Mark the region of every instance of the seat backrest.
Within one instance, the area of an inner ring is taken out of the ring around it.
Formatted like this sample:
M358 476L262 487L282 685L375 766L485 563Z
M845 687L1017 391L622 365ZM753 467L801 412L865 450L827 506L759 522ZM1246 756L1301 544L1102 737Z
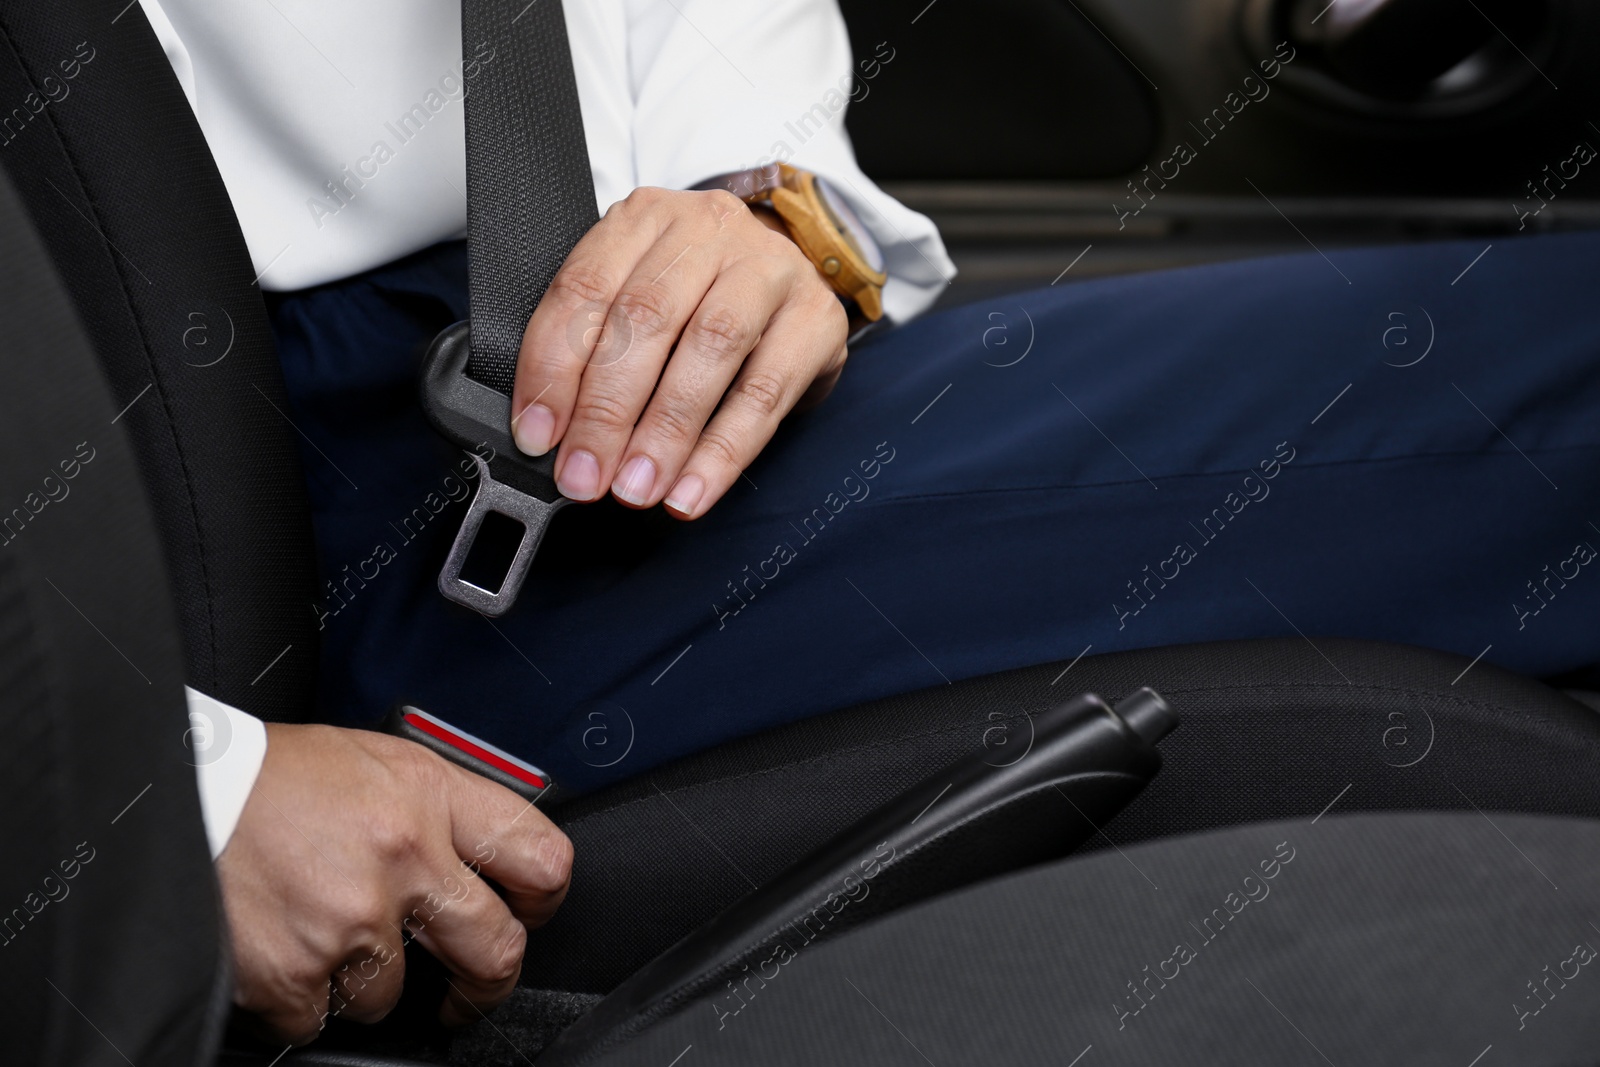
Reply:
M118 425L130 433L174 588L190 684L219 699L275 721L305 718L315 675L314 572L309 512L280 372L254 271L229 198L185 95L139 5L122 0L0 0L0 107L0 158L65 283L112 389Z
M215 1046L228 1005L219 898L202 824L183 691L183 661L158 543L128 440L62 286L5 176L0 175L0 343L7 380L0 392L0 551L0 734L5 766L0 775L0 938L0 1060L8 1063L193 1063Z

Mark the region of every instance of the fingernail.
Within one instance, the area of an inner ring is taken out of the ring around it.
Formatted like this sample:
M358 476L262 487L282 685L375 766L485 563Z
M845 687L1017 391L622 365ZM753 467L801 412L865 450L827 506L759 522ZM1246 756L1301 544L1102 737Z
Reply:
M695 474L688 474L679 479L665 500L666 506L686 516L692 516L705 491L705 484L702 478Z
M563 494L574 501L585 502L595 499L600 493L599 467L596 459L590 452L578 450L567 456L558 479L558 486Z
M532 456L540 456L548 452L553 443L555 420L553 412L542 404L529 404L523 411L514 428L514 439L519 451Z
M623 501L638 506L643 506L647 501L655 482L657 468L647 456L636 456L622 467L612 485L612 492Z

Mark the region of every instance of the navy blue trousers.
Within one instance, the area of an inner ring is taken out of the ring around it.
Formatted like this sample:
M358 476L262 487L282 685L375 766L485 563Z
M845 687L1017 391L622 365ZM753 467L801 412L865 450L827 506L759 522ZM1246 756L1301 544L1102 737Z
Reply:
M515 610L494 622L443 600L434 582L471 490L470 463L429 431L415 401L416 364L429 337L465 314L465 248L443 245L365 275L269 301L309 479L322 570L323 710L332 721L372 721L397 700L411 701L543 766L565 785L585 790L736 736L865 700L1014 667L1144 646L1278 635L1363 637L1443 648L1542 676L1600 661L1600 506L1600 235L1500 240L1474 264L1482 243L1451 243L1274 258L1065 285L931 314L859 348L830 400L793 419L707 518L689 525L607 503L569 507L557 517Z

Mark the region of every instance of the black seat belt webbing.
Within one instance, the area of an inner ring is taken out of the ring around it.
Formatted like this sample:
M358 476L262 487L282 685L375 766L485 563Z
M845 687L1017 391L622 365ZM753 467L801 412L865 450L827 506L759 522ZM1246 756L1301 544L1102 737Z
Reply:
M472 352L468 377L510 395L520 343L529 317L569 252L599 218L566 26L561 0L463 0L463 54L489 43L495 50L494 60L482 65L465 98Z
M463 55L484 56L465 96L469 240L469 322L455 324L435 338L422 366L422 403L431 421L446 437L475 454L480 484L439 577L439 587L447 598L490 616L499 616L511 608L553 513L568 502L554 485L553 452L534 459L518 451L512 438L510 399L521 340L531 314L572 248L598 217L572 57L561 0L462 0ZM522 523L523 536L501 582L493 590L463 579L462 571L479 530L491 511Z

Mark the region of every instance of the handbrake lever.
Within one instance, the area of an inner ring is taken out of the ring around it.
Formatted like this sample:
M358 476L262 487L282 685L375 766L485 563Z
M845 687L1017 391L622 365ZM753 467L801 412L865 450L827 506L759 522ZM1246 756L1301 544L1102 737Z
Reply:
M1146 687L1111 707L1095 694L1080 695L1031 719L1032 739L1024 757L998 767L987 750L962 759L891 800L737 902L632 975L543 1052L539 1067L583 1063L692 1000L754 977L763 982L813 941L830 938L879 915L975 883L1065 855L1084 843L1146 786L1162 765L1155 744L1178 724L1177 716L1157 693Z

